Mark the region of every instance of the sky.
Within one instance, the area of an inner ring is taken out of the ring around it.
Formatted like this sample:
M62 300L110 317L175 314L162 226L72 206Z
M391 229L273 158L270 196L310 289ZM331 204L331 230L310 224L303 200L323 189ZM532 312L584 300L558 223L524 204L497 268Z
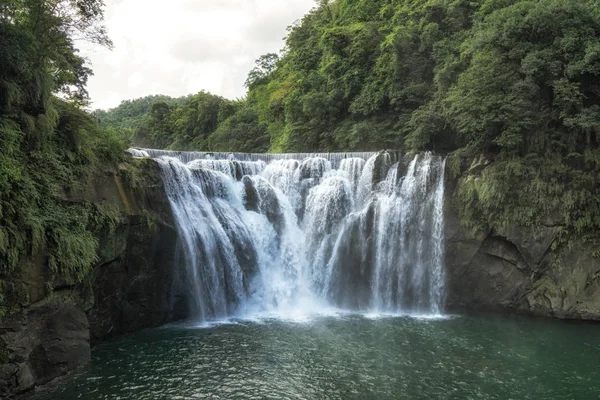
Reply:
M114 46L113 51L97 46L81 45L81 54L90 60L95 75L87 82L93 109L105 109L117 106L121 101L153 94L163 94L177 97L205 90L232 99L243 97L246 91L243 85L249 72L260 55L272 52L278 52L283 48L286 29L315 6L315 0L106 0L105 24Z

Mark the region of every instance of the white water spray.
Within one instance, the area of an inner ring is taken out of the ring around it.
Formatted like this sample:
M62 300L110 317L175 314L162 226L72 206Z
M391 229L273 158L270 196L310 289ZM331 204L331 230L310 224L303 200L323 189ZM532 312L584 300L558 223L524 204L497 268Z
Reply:
M130 149L134 156L156 158L162 167L164 183L178 228L181 246L181 259L189 287L191 311L196 318L203 320L270 313L281 315L318 312L327 307L332 307L381 313L438 314L443 311L444 291L444 159L429 153L420 154L406 166L401 162L392 165L393 157L387 153L355 153L283 155L182 153L143 149Z

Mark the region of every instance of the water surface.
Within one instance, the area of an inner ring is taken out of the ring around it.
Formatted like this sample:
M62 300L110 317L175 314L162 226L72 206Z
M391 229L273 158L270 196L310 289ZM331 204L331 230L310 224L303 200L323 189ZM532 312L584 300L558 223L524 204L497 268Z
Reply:
M341 314L288 321L266 318L202 326L180 325L145 331L101 345L94 350L92 364L78 374L34 395L35 400L61 399L246 399L600 399L600 325L499 316L481 316L437 318L390 317Z

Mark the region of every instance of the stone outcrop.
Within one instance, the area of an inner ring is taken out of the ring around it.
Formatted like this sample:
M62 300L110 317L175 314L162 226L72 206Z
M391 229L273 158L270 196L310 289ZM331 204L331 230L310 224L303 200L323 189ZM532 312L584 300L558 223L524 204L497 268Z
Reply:
M34 305L25 313L14 315L6 319L0 327L2 352L6 362L0 365L0 397L7 397L12 394L25 392L37 385L43 384L89 362L91 358L88 321L84 312L71 301L57 298Z
M568 319L600 320L600 259L593 257L594 248L580 239L572 238L570 245L553 247L560 229L560 223L549 218L543 225L534 228L514 225L508 227L492 229L488 232L473 233L461 227L453 207L453 183L449 181L446 202L446 231L447 309L452 312L467 310L488 310L520 313L538 316ZM478 160L476 169L485 164Z
M64 193L64 200L71 203L88 202L118 210L118 221L114 226L101 228L95 233L99 241L98 261L89 279L83 284L75 285L53 274L48 267L46 249L41 249L34 255L24 259L21 267L22 275L13 283L22 290L21 311L6 317L0 324L0 398L13 396L48 382L90 362L90 345L111 336L160 325L187 315L180 278L172 267L177 247L177 237L168 200L164 192L159 165L151 159L131 159L118 168L99 171L80 191ZM53 283L49 290L47 282Z

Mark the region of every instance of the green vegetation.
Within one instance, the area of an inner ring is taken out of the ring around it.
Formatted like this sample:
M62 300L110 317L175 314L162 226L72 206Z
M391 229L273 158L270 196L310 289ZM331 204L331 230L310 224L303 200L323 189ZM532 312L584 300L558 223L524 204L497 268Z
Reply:
M559 225L565 227L566 239L571 234L596 239L600 233L600 8L597 2L552 0L510 2L501 7L482 7L476 15L476 22L460 48L461 72L443 100L444 113L457 130L462 148L458 151L464 155L483 153L494 162L477 177L464 178L459 185L460 208L464 221L472 226L491 227L517 223L525 225Z
M97 256L98 240L91 231L112 222L113 214L91 204L69 204L68 192L82 187L100 165L119 162L123 158L124 142L109 130L102 130L91 116L81 108L87 104L86 82L91 71L75 49L73 40L75 36L105 46L111 45L101 24L103 2L98 0L26 0L18 1L0 0L0 316L23 299L26 293L19 289L20 265L25 255L33 255L41 249L47 254L49 267L52 273L74 283L81 282L92 268Z
M464 224L480 230L512 223L528 225L548 224L566 226L565 232L586 236L600 230L600 4L594 0L324 0L289 31L282 57L269 53L258 60L246 83L249 92L243 101L230 102L204 92L197 95L200 99L175 106L159 103L141 132L151 146L181 150L268 151L276 152L373 150L393 147L410 151L432 150L451 154L450 163L456 173L469 166L462 164L482 155L491 162L488 167L460 180L457 203Z
M99 122L101 127L115 130L121 136L131 140L136 146L147 147L151 147L156 146L150 139L146 133L145 127L149 124L151 110L155 103L163 103L170 107L174 107L183 104L188 97L182 97L177 99L162 95L154 95L132 100L124 101L117 107L109 111L97 110L94 113L95 119Z
M209 149L213 151L226 151L230 150L254 152L266 152L269 148L270 138L266 130L266 124L260 122L257 110L245 101L232 101L203 91L195 95L175 99L165 96L150 96L130 101L123 102L117 107L108 111L96 110L95 114L101 126L117 134L137 147L164 148L180 150Z

